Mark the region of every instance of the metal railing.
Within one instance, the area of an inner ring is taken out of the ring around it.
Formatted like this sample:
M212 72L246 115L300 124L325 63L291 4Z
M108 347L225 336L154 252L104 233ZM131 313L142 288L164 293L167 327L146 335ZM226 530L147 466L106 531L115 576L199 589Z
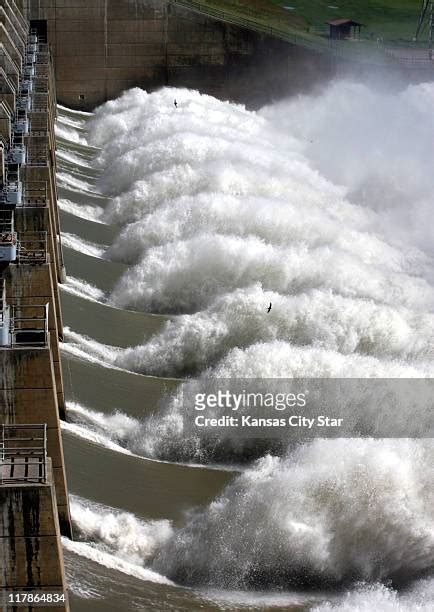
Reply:
M0 328L3 329L8 319L8 308L6 302L6 283L4 278L0 276Z
M10 347L44 347L48 345L48 304L43 305L10 305Z
M18 263L35 265L47 263L48 259L47 250L47 232L18 232L18 244L17 261Z
M0 445L0 485L27 483L47 484L47 427L45 423L37 425L2 425L2 435Z
M36 142L36 138L32 138L28 145L27 150L27 166L39 166L37 167L47 166L48 160L48 152L47 137L39 139L42 141L40 143Z
M49 97L47 91L39 91L35 90L35 92L31 97L30 108L31 112L36 113L43 113L48 114L49 102Z
M291 43L306 46L318 51L325 52L330 52L330 47L326 41L318 40L300 32L291 32L289 28L286 30L282 28L274 27L260 22L261 13L251 13L258 17L254 18L246 17L215 8L203 3L187 0L170 0L171 4L179 5L183 7L200 13L206 16L210 16L229 23L250 29L279 38Z
M49 64L45 63L36 63L35 68L35 76L40 77L47 77L49 76L50 68Z
M41 75L37 75L33 80L33 88L35 93L46 94L48 93L49 87L49 81L48 76Z
M23 204L24 207L35 208L39 208L46 207L48 202L47 182L43 181L28 181L24 183Z
M16 244L17 240L17 235L14 229L14 215L12 210L0 210L0 245L5 245Z
M30 132L31 134L35 133L38 135L45 136L48 131L48 114L44 111L40 112L36 111L31 111L29 114Z
M41 65L49 65L50 53L47 46L46 50L39 49L36 56L36 64ZM42 46L41 44L40 47Z
M426 56L421 56L406 54L408 53L407 48L395 48L391 47L389 48L385 48L384 53L389 57L401 65L413 67L417 67L434 66L434 61L430 58L428 54L428 50L422 49L417 49L417 51L421 52L426 52ZM409 48L410 52L413 49Z
M29 150L35 151L35 147L38 148L41 146L48 144L49 128L49 116L47 110L37 109L39 110L31 110L28 115L29 127L29 135L31 136L31 140L29 143Z
M39 265L46 264L48 260L47 249L47 231L43 232L18 232L18 243L17 262L23 264Z
M6 299L6 284L3 278L0 281L0 292L1 296L0 307L0 346L3 347L9 346L10 342L9 328L10 324L10 308L7 304Z

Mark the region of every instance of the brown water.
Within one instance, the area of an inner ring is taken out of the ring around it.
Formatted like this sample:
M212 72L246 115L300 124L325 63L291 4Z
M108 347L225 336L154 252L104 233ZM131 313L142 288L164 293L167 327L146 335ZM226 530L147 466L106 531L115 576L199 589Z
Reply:
M211 502L236 475L236 471L187 466L155 461L107 448L66 428L63 435L69 492L73 496L131 514L143 520L171 520L175 526L182 525L188 512ZM217 610L272 610L277 606L280 610L307 610L309 598L297 605L298 595L291 596L272 603L252 595L240 600L239 594L199 592L188 589L145 581L81 555L65 547L65 562L70 588L71 610L79 612L102 612L134 610L212 611ZM164 395L174 390L180 381L138 375L113 369L63 353L63 365L66 397L68 402L81 405L108 415L121 408L123 413L139 419L152 411ZM169 317L121 310L62 291L64 325L77 333L101 343L121 347L131 346L156 333ZM64 246L65 262L68 276L78 278L108 293L126 268L123 264L94 258ZM62 231L101 245L109 245L117 233L117 229L62 211L61 216ZM77 204L104 203L103 199L60 186L59 195ZM77 168L74 163L60 160L59 170L91 182L97 173L89 169ZM92 156L84 149L59 140L59 149L71 150L85 161ZM76 527L76 539L85 540Z

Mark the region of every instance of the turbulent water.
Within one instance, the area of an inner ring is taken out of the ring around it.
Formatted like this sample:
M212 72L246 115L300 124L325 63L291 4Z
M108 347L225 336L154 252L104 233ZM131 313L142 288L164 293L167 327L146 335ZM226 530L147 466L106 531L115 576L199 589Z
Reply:
M287 449L265 444L204 444L185 435L177 389L185 378L347 377L432 378L434 373L434 277L432 213L434 175L431 170L434 85L409 86L390 96L353 82L335 82L316 95L298 96L256 112L191 91L164 89L151 95L136 88L85 116L60 107L58 125L60 204L68 273L63 293L65 316L65 380L69 381L69 421L64 427L76 472L80 472L79 443L84 453L96 453L88 478L108 461L120 478L106 481L99 494L72 473L71 511L79 541L64 543L76 610L94 609L107 595L107 580L113 609L237 609L429 611L434 607L434 499L433 446L431 440L318 440ZM115 587L119 571L130 578L129 602L119 603ZM80 569L85 560L99 576L92 585ZM144 493L129 491L118 499L116 490L134 481ZM147 485L159 501L152 506Z

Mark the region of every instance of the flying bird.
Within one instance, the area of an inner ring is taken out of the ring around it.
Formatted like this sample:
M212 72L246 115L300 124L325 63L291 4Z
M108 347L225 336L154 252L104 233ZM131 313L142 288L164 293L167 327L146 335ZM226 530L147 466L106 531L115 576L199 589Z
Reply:
M272 308L272 303L270 301L270 304L267 310L268 314L271 310Z
M174 103L175 108L179 107L178 106L177 100L175 98Z

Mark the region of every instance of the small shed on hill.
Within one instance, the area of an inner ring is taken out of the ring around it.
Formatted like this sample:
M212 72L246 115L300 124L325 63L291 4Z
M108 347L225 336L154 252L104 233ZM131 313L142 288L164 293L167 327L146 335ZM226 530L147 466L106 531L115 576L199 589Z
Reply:
M364 24L358 22L350 19L343 18L341 19L336 19L325 22L330 26L330 33L329 35L331 39L342 39L351 38L360 39L361 27L364 27Z

